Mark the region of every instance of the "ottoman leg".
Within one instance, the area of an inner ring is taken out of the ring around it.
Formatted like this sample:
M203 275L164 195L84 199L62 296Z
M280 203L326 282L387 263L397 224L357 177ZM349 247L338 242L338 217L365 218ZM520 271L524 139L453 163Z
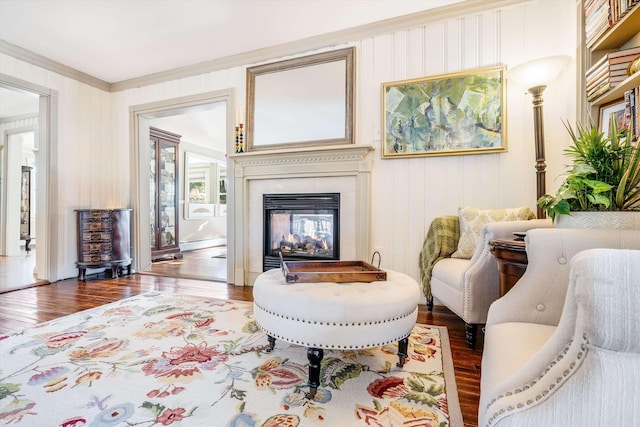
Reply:
M269 347L267 350L267 352L271 352L274 349L275 345L275 338L269 335L267 335L268 343L269 343Z
M307 349L307 357L309 361L309 375L308 384L311 390L306 395L307 399L313 400L320 384L320 370L321 362L323 358L323 350L320 348L311 348L311 347Z
M398 341L398 353L399 361L397 364L398 367L402 368L408 356L407 352L408 346L408 337L406 337Z

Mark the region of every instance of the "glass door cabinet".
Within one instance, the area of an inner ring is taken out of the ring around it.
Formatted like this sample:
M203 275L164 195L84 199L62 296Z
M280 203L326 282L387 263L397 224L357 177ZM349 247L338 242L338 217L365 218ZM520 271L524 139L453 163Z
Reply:
M150 156L150 229L151 255L153 261L166 258L180 258L178 219L178 191L179 145L181 136L167 131L151 127L149 144Z

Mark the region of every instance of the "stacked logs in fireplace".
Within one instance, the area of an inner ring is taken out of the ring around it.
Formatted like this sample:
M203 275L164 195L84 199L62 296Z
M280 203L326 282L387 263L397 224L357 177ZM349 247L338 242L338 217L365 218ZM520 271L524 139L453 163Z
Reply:
M264 211L264 258L263 271L280 267L280 255L286 260L339 260L339 223L340 193L299 193L297 194L267 194L263 195Z

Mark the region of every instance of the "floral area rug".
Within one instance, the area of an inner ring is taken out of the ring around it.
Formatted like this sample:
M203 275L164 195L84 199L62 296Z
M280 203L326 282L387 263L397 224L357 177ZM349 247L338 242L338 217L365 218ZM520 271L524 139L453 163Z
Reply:
M273 352L267 352L267 338L252 318L252 303L179 296L152 292L130 298L41 324L16 334L0 336L0 422L8 425L77 427L82 426L198 426L263 427L286 426L462 426L446 328L416 325L410 338L409 358L403 369L397 367L396 345L360 351L325 351L321 369L321 385L313 401L306 398L308 367L305 348L278 341Z

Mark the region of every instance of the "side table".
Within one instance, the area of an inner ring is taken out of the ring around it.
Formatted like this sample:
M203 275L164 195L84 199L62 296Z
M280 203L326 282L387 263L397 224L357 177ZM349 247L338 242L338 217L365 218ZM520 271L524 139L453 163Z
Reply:
M490 251L496 259L498 268L500 275L499 279L500 293L501 297L509 291L522 276L526 270L528 262L525 243L523 240L508 239L493 239L489 241Z

